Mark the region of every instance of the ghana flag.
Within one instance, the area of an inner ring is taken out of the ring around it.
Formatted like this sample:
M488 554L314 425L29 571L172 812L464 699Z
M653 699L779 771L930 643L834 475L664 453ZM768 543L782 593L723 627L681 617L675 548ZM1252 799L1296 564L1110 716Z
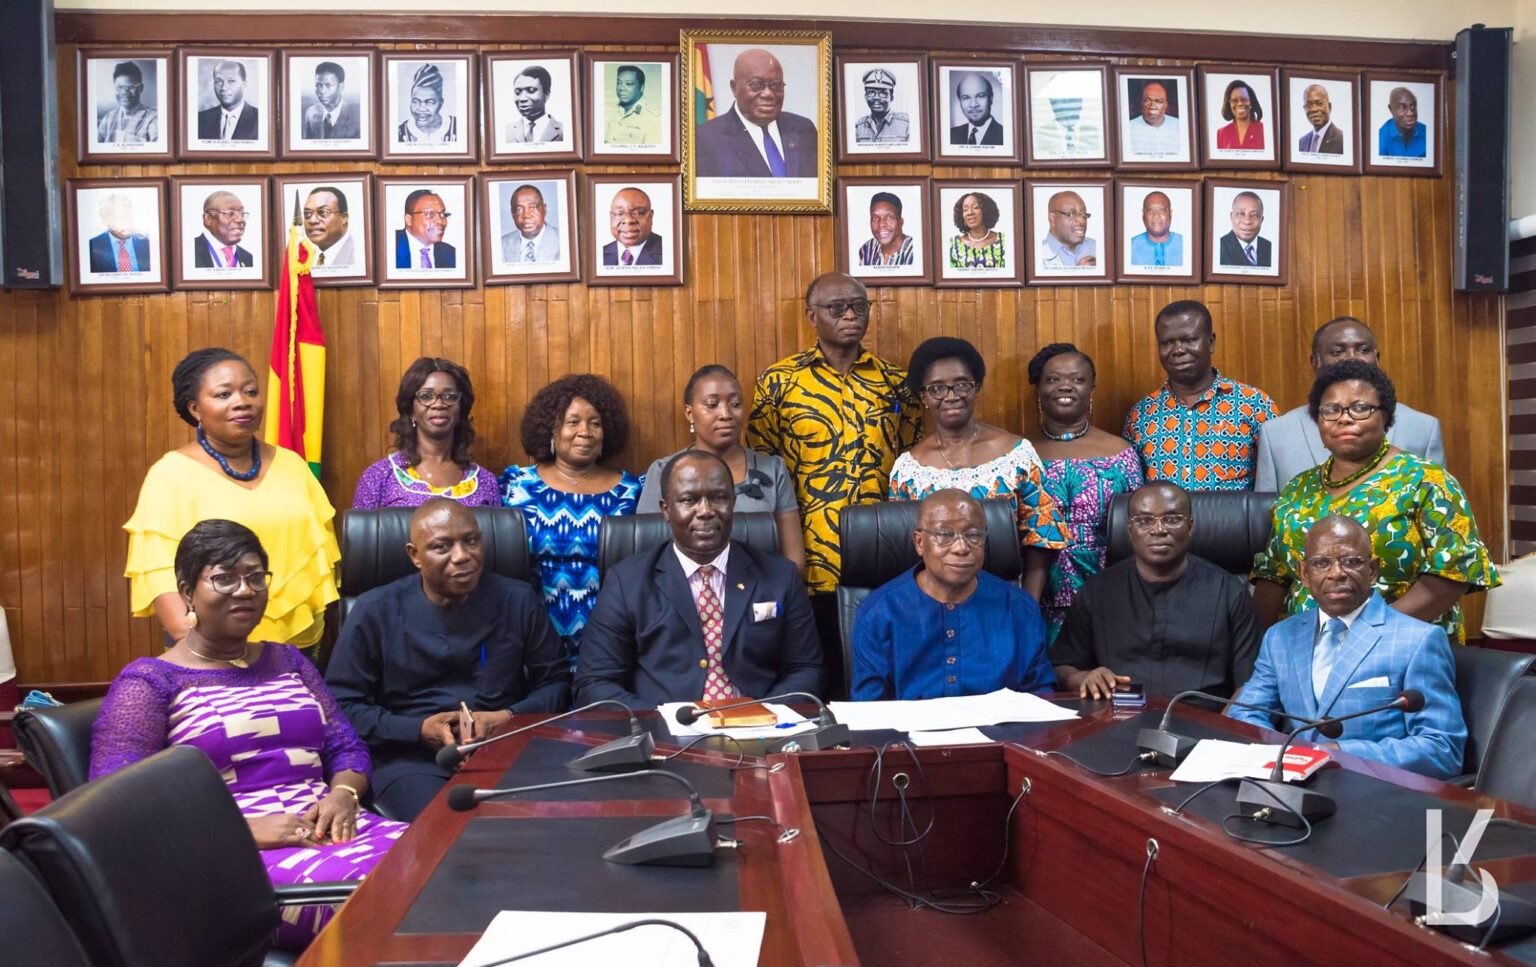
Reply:
M712 83L707 45L701 43L694 45L694 74L696 81L694 92L694 124L712 119L716 116Z
M266 409L265 436L268 443L293 450L306 461L318 479L320 471L324 394L325 344L319 320L310 268L319 250L302 234L298 192L295 193L293 222L289 232L277 294Z

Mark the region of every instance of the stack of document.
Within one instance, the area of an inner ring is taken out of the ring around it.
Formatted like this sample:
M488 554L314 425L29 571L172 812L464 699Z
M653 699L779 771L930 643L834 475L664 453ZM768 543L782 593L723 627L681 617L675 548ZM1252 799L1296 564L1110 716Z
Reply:
M816 725L786 705L768 703L764 706L775 714L779 724L772 726L725 728L716 728L707 714L703 714L689 725L678 723L675 712L684 707L696 707L693 702L662 703L657 710L673 736L686 737L715 734L728 735L739 740L785 737L813 729Z
M829 705L839 721L855 731L890 730L910 732L958 729L1004 724L1067 721L1078 717L1076 712L1031 694L1001 689L985 695L919 700L860 702L834 702Z
M639 920L662 919L681 925L696 936L716 967L754 967L758 964L766 917L764 912L690 913L607 913L502 911L497 915L459 967L481 967L518 954L541 949ZM684 933L663 925L646 925L542 954L518 963L548 967L589 967L594 964L622 963L634 967L698 967L698 950Z

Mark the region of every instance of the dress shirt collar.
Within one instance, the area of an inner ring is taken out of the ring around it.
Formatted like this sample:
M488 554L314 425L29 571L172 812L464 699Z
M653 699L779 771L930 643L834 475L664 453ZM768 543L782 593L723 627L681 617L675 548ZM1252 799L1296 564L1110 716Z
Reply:
M1215 400L1218 396L1233 392L1236 385L1230 380L1221 376L1218 369L1213 367L1213 381L1204 393L1192 404L1187 408L1192 408ZM1163 391L1175 404L1184 405L1173 391L1170 384L1165 381Z
M733 104L732 109L755 144L765 163L768 161L763 134L765 130L772 135L782 158L786 149L776 120L768 124L766 128L746 118L739 110L737 105Z
M431 250L435 268L435 245L419 238L407 230L407 236L410 241L412 253L413 257L418 256L423 248Z
M220 106L221 115L223 119L231 120L237 122L245 107L245 102L242 101L236 109L232 110L227 109Z
M330 246L321 250L321 254L325 256L328 267L334 260L333 255L339 251L350 239L350 233L347 233Z
M1337 616L1343 621L1346 627L1346 631L1350 630L1365 608L1370 602L1370 595L1364 602L1347 614ZM1318 618L1318 630L1320 635L1332 617L1319 608L1317 612Z
M981 125L974 125L967 122L967 126L970 131L974 133L976 142L978 145L982 144L986 133L993 123L995 119L989 114Z
M214 255L219 267L230 267L226 261L224 251L226 244L220 241L205 230L201 235L209 249ZM238 244L228 246L235 250L236 265L238 266L239 251Z
M683 569L685 579L691 582L694 576L703 565L684 554L674 541L672 545L672 549ZM717 557L708 563L716 568L716 572L723 580L730 551L730 544L728 542Z

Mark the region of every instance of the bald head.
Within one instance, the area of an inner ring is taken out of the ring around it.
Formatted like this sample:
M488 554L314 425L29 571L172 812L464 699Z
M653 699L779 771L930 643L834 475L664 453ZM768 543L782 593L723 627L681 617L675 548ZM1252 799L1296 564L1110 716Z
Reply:
M1373 555L1369 534L1360 523L1349 517L1330 515L1315 522L1307 533L1300 578L1322 611L1331 617L1347 615L1363 605L1371 595L1379 572L1379 563Z
M918 527L925 527L929 521L943 510L958 511L963 508L973 513L981 528L985 530L984 512L980 501L968 492L953 487L932 492L920 502L918 523Z
M937 600L953 603L964 599L974 590L985 555L986 524L982 504L969 493L956 489L944 489L932 493L921 502L914 539L915 548L923 563L919 588Z
M776 120L782 110L785 85L782 65L772 53L760 48L751 48L740 53L734 63L730 88L738 111L744 119L765 127Z
M1047 218L1050 234L1065 246L1074 247L1081 244L1085 238L1088 225L1088 215L1086 206L1079 194L1073 191L1060 191L1050 197L1047 207Z
M406 548L413 565L420 571L424 595L435 605L446 607L463 600L477 588L483 572L484 552L481 530L472 511L455 501L441 497L433 497L417 508L411 517L410 540Z

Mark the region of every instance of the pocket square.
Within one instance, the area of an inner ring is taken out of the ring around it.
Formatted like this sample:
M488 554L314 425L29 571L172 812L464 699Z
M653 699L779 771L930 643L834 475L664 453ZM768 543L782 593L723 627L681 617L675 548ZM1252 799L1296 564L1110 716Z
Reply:
M1380 676L1351 684L1346 688L1353 689L1360 688L1389 687L1390 683L1386 676Z
M759 622L779 617L779 602L775 601L757 602L752 603L753 622Z

